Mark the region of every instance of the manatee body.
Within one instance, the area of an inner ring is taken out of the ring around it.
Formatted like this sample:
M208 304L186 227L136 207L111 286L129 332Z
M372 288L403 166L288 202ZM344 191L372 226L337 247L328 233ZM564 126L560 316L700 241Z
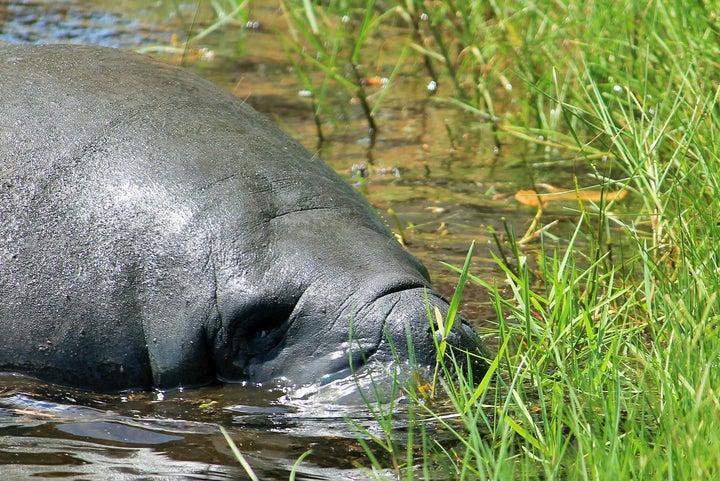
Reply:
M242 101L197 76L132 53L96 47L4 45L0 47L0 371L21 373L50 382L101 391L199 386L216 381L265 383L279 380L296 385L319 382L349 375L371 362L388 363L394 358L389 338L400 356L407 356L408 332L419 364L434 363L435 348L427 317L428 305L447 311L447 303L430 288L425 269L396 242L364 199L339 176ZM480 346L468 326L458 325L449 338L454 346L476 352Z

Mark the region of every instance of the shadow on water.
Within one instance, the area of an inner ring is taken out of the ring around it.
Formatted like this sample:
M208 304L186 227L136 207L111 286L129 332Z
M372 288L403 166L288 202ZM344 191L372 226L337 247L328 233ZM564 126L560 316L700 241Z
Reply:
M441 261L460 266L471 243L477 241L473 274L486 278L498 275L488 251L495 246L488 229L502 230L503 221L522 234L535 211L512 201L513 192L545 182L572 187L574 176L583 176L570 159L563 163L560 153L553 153L553 168L542 168L548 152L536 152L526 145L506 145L497 153L490 130L468 115L428 101L423 75L397 79L395 90L383 100L379 135L373 149L369 151L364 118L348 99L338 101L333 119L328 119L331 140L318 147L309 99L297 94L304 88L294 76L275 28L278 11L254 1L252 14L260 27L251 30L230 29L230 33L208 37L217 54L213 63L195 63L187 66L221 84L276 121L295 138L320 156L365 194L394 229L398 227L387 209L393 209L405 234L408 249L426 264L439 291L450 296L457 278ZM0 377L0 470L4 478L117 479L247 479L217 427L224 425L262 480L286 479L296 459L310 448L314 453L304 461L297 479L357 480L367 476L355 466L369 464L345 416L373 427L368 413L360 409L346 411L283 401L283 391L255 387L215 386L183 392L104 396L55 388L22 377ZM72 42L131 48L170 44L173 33L184 31L177 14L193 15L192 1L175 10L153 2L67 1L38 1L30 2L0 2L0 40L19 42ZM486 301L486 293L476 286L467 286L462 312L481 329L494 316ZM562 208L548 209L545 215L561 221L570 215Z

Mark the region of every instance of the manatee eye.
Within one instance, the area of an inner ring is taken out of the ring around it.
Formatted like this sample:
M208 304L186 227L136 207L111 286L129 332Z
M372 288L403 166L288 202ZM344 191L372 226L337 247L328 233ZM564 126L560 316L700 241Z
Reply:
M239 331L243 332L243 336L246 344L246 350L248 357L266 354L282 345L290 325L289 317L292 311L293 307L274 303L264 303L255 308L245 319L238 321Z
M275 358L284 347L288 330L291 324L288 318L293 308L265 300L265 302L248 303L228 315L231 321L226 321L225 334L223 338L216 340L220 361L216 363L216 369L221 380L250 380L262 382L269 378L265 377L256 378L252 365L261 365L267 360Z

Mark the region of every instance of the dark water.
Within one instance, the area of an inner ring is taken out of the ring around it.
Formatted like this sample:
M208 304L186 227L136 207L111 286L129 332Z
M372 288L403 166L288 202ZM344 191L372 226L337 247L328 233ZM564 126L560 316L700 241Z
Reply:
M248 479L217 427L223 425L260 479L287 479L296 459L309 449L314 452L297 470L297 479L366 479L353 463L365 463L354 432L346 420L348 416L374 430L369 414L358 407L347 411L289 400L282 391L256 387L214 386L184 392L99 395L63 389L26 379L3 376L0 380L4 389L0 396L0 474L3 479L60 479L137 480L145 479L210 480Z
M224 33L207 37L206 45L215 53L213 62L188 61L187 66L225 86L276 121L293 136L322 157L351 182L359 182L358 172L366 173L359 187L383 215L392 207L405 231L408 249L425 262L440 291L451 296L457 277L441 261L460 266L472 241L477 243L473 273L488 278L499 275L488 253L494 246L489 227L503 231L503 218L516 232L523 233L535 211L512 200L514 191L545 182L572 188L572 175L587 175L559 152L538 151L529 145L505 141L498 151L490 129L471 117L429 99L426 89L427 81L419 67L409 69L389 92L378 115L380 130L376 145L370 150L366 126L358 106L345 94L338 93L324 127L329 140L319 147L309 99L299 94L303 87L294 75L278 33L283 24L273 2L254 2L249 16L252 29L234 25ZM225 427L262 480L286 479L296 459L310 448L314 451L301 466L297 479L354 480L368 477L355 466L369 464L346 417L351 417L371 430L378 429L362 407L346 411L290 400L283 391L247 386L216 386L184 392L101 396L61 389L18 377L0 377L0 474L3 479L247 479L217 427ZM0 3L0 40L19 42L71 42L153 50L171 44L173 33L182 38L196 6L190 3L162 6L161 2L39 1ZM462 311L483 332L492 332L492 310L485 305L486 295L478 286L469 286ZM558 220L561 231L565 220L576 217L570 205L550 208L547 221Z

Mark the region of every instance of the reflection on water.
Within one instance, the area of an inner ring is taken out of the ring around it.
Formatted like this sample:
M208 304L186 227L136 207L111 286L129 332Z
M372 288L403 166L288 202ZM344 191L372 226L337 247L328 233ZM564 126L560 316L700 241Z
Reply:
M367 410L360 407L321 406L316 403L288 401L282 391L251 387L219 386L163 394L145 393L130 395L98 395L49 386L35 381L18 377L5 376L0 380L5 390L0 396L0 469L4 479L51 478L72 479L205 479L212 480L245 479L245 474L218 429L218 425L224 425L261 480L287 479L296 459L307 450L314 451L298 469L298 479L365 479L353 463L366 464L363 452L356 440L357 433L346 420L350 417L370 430L379 432Z
M98 45L112 47L131 47L150 42L169 42L170 36L167 31L149 26L141 21L139 16L134 18L107 10L96 10L84 4L93 2L77 2L70 0L37 0L30 2L0 2L0 40L18 43L77 43Z
M124 415L121 402L115 405L105 400L106 409L91 408L65 402L47 401L46 393L33 395L16 394L0 398L0 461L5 479L25 479L39 477L101 479L144 479L157 476L168 476L178 479L235 479L240 473L232 463L214 463L211 459L197 459L192 446L212 442L211 435L214 430L208 425L166 419L156 423L147 412L137 411ZM30 390L35 386L31 383L17 389ZM175 455L179 447L183 451L179 457Z

